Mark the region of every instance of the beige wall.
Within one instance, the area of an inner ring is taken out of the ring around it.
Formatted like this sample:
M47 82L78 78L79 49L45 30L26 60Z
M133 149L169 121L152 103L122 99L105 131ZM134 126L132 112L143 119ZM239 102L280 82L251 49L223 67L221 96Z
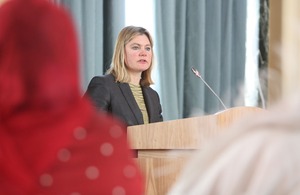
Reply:
M282 89L283 94L287 94L288 95L294 91L299 90L300 78L300 65L299 67L300 59L300 11L299 13L300 7L300 0L284 0L282 13L282 33L282 43L283 49L282 53L283 55L282 61L283 65L282 72L282 79L283 77L282 84L283 88Z
M269 106L276 102L278 100L283 97L283 98L295 92L296 91L300 91L300 64L300 14L298 10L300 10L300 0L270 0L270 21L269 54L269 78L268 82L269 88L268 94Z

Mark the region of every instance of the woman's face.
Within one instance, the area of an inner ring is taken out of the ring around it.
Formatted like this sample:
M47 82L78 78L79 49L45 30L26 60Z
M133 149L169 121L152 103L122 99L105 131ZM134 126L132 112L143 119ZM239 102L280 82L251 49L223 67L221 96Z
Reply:
M125 62L127 69L130 73L141 73L149 68L151 64L152 58L152 50L150 42L146 35L138 35L135 37L129 42L125 45Z

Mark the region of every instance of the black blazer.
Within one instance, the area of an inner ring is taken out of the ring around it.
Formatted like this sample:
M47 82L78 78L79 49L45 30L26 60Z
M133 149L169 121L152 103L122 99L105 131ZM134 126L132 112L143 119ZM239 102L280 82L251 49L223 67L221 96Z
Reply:
M144 124L142 113L139 108L128 83L124 83L116 82L115 77L111 74L103 76L97 76L93 77L88 86L85 96L89 96L92 101L97 108L103 111L112 113L112 115L117 117L127 124L129 126L135 125ZM142 90L147 110L150 123L163 121L162 110L158 93L150 87L142 87Z

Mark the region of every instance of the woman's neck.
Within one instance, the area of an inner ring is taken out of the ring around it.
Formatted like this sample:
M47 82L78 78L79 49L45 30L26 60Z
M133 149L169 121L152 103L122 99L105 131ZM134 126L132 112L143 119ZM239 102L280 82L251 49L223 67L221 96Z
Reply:
M136 85L140 85L141 75L141 73L137 74L130 74L130 79L131 77L130 83Z

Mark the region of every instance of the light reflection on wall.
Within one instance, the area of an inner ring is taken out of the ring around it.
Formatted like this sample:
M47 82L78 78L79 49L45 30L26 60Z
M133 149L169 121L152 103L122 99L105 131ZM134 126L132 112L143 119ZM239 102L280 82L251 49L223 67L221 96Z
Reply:
M259 5L259 0L247 0L247 11L248 17L247 15L246 48L246 56L245 79L245 106L256 106L258 97L259 91L261 91L260 85L258 77L258 58L260 54L258 45L259 41ZM262 102L263 100L265 98L262 98Z

